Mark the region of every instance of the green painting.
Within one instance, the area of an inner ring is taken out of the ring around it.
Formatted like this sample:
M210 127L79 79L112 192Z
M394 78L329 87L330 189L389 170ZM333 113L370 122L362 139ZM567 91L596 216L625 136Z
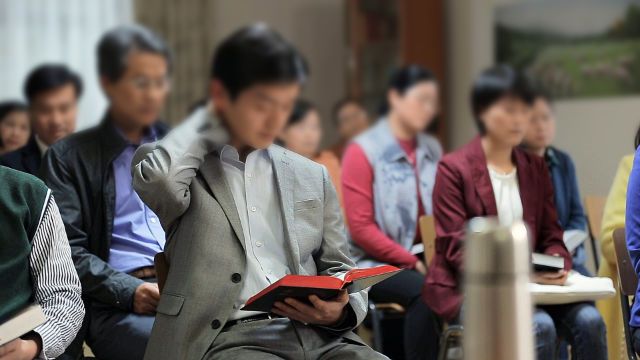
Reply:
M507 63L524 70L539 86L556 98L573 98L615 96L640 93L640 0L522 0L517 2L497 6L495 12L496 60L500 63Z

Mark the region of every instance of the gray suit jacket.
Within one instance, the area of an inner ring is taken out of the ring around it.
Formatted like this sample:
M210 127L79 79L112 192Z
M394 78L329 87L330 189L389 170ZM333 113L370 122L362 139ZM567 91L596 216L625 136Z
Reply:
M201 359L230 316L243 284L231 280L245 277L246 261L242 228L232 194L223 174L222 165L215 151L216 145L225 141L225 133L205 109L201 109L159 142L142 146L137 152L133 162L133 185L140 197L159 217L167 235L166 254L170 269L158 307L156 319L147 348L145 359ZM279 191L289 264L294 274L311 275L332 275L350 270L354 265L350 257L341 213L335 192L325 167L273 144L268 150L272 158ZM367 292L350 294L350 305L359 325L366 313ZM332 329L336 335L351 336L349 329Z

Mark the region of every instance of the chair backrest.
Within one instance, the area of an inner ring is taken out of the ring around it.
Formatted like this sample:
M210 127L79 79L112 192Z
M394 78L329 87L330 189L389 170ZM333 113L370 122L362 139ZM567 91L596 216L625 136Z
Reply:
M633 266L627 247L624 228L618 228L613 233L614 250L616 257L619 280L619 287L624 296L631 296L635 295L638 283L638 276Z
M606 197L602 196L597 196L591 195L584 198L585 211L587 217L590 234L595 238L599 237L601 233L601 228L604 209L606 201Z
M165 252L160 252L155 255L154 259L154 263L155 267L157 280L160 293L162 293L163 288L167 278L169 270L169 264L164 253Z
M431 215L424 215L419 218L419 223L423 245L424 245L424 249L426 264L430 263L435 253L435 243L436 235L434 217Z

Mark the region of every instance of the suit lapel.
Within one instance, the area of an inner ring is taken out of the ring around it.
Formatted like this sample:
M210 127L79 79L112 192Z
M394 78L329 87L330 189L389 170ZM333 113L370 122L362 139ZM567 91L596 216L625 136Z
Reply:
M475 186L477 192L485 210L487 216L497 216L497 208L495 198L491 181L487 167L487 161L481 146L480 137L477 137L470 146L467 156L468 161Z
M287 155L287 150L280 147L272 145L268 150L271 155L276 176L276 180L280 198L282 211L284 218L283 222L285 237L289 246L289 258L291 267L296 274L299 274L300 260L299 249L294 227L295 214L294 213L294 199L293 195L295 172L291 164L291 160Z
M224 175L224 171L218 154L214 152L205 157L203 164L200 168L200 172L212 192L214 197L218 202L222 208L243 248L246 250L242 227L235 202L229 186Z

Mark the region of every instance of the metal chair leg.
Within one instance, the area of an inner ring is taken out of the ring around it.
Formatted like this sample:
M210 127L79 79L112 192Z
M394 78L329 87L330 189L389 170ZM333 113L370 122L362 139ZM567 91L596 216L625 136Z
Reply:
M459 343L458 347L450 348L449 345L454 343L455 339L462 339L463 335L463 325L454 325L446 327L447 328L442 335L440 341L440 348L438 356L438 360L463 360L462 345Z
M632 342L633 341L631 331L629 324L630 316L630 308L629 301L628 297L621 293L619 297L620 297L623 319L624 328L626 343L627 354L629 360L636 360L637 358Z
M381 316L379 312L374 303L369 302L369 313L371 317L372 330L373 334L373 348L375 351L382 352L382 333L381 320Z

